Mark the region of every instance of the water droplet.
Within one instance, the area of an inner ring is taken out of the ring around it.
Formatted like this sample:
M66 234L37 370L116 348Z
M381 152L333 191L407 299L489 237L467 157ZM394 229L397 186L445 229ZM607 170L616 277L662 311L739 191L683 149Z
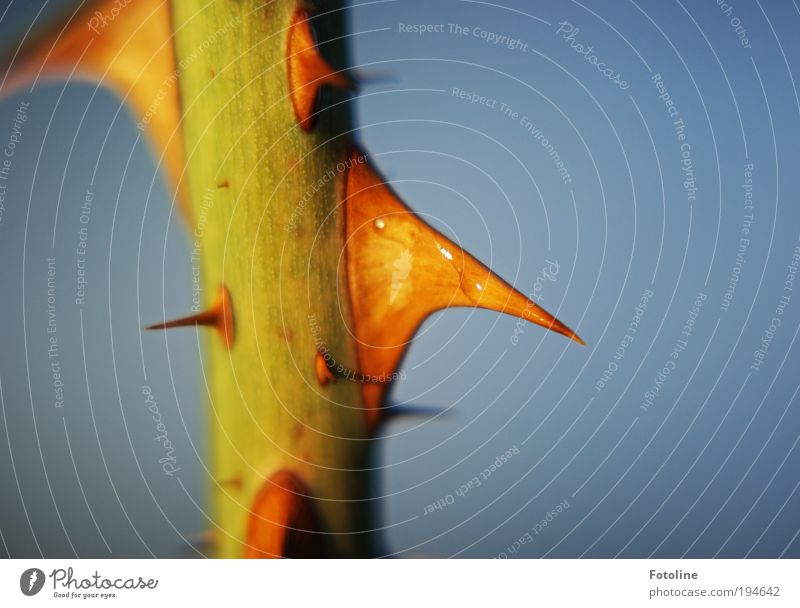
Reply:
M381 218L377 218L374 222L375 227L379 230L383 230L385 227L385 221Z

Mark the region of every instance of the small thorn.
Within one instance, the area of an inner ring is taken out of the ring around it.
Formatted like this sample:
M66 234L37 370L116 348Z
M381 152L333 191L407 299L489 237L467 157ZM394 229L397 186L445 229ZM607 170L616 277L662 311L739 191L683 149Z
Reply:
M234 323L231 297L226 287L221 286L216 300L213 306L206 311L190 316L148 326L146 330L161 330L179 327L198 326L206 326L216 328L226 346L230 349L234 340Z
M193 548L205 554L214 552L219 542L219 535L217 531L213 530L205 530L191 536L187 539Z
M368 86L385 85L398 85L400 81L397 76L386 73L374 72L368 72L360 71L353 78L356 90L360 90Z
M310 22L309 12L299 7L293 15L288 34L286 58L289 92L296 119L303 130L307 132L313 128L316 116L315 109L317 103L319 88L325 84L344 90L356 90L356 83L343 72L335 70L320 54L317 48Z
M217 185L217 188L220 189L225 188L223 189L228 189L229 187L229 183L228 179L225 179L225 180Z
M241 491L243 487L243 477L240 475L235 475L233 477L217 481L217 484L222 487L228 487L236 491Z
M315 355L315 371L318 382L322 386L326 386L331 382L336 384L336 378L327 362L323 353L318 350Z
M369 384L373 384L377 386L384 385L388 385L395 377L375 376L350 368L336 361L329 349L323 345L318 348L315 358L315 369L318 380L322 386L327 385L330 380L335 384L338 378L343 378L352 382L359 383L363 385Z

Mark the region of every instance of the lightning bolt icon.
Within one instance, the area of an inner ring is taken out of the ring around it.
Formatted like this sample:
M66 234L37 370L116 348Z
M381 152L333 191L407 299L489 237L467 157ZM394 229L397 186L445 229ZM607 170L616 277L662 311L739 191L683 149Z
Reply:
M30 575L29 586L29 591L32 590L32 589L34 585L37 580L38 576L37 572L35 570L33 571L32 571Z

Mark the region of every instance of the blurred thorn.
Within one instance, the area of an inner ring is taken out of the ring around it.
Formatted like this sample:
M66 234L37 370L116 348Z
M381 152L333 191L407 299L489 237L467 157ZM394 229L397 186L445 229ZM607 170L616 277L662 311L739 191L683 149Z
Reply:
M255 498L251 508L247 526L244 554L244 558L316 558L325 557L328 553L324 536L316 533L320 531L315 509L306 487L297 474L282 468L265 481Z
M336 378L331 368L328 364L323 353L318 350L315 355L315 373L318 381L321 386L325 386L332 382L332 383L336 383Z
M172 22L170 4L161 0L137 0L120 9L118 0L87 1L78 9L23 42L21 48L0 57L0 69L6 76L0 95L0 100L43 82L71 80L88 81L111 89L130 106L138 119L137 130L147 134L155 148L156 158L161 157L172 186L177 191L181 209L186 219L190 217L187 197L181 177L186 163L180 125L181 115L177 65L172 40Z
M356 90L356 84L345 72L335 70L320 54L317 48L310 22L310 15L305 9L299 8L294 12L289 29L286 55L288 83L291 101L298 124L306 132L311 131L315 122L319 89L323 84L346 90Z
M188 543L197 551L207 556L213 555L216 551L219 540L219 535L218 531L209 529L198 533L187 538ZM184 547L185 552L190 552L190 551L188 547ZM192 555L195 551L191 551Z

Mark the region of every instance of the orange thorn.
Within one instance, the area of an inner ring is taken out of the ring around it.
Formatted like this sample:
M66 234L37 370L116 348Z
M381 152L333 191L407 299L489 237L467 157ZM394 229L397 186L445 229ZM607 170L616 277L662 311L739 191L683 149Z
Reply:
M573 331L515 289L467 252L424 222L397 197L365 160L359 151L353 150L350 155L345 186L345 229L348 284L353 314L361 373L391 379L413 335L424 319L435 311L449 307L478 307L514 315L583 343ZM388 384L365 384L362 389L369 424L374 427L380 419L380 409Z
M325 386L330 382L336 383L336 378L328 364L323 353L317 350L315 357L315 371L318 381L321 386Z
M226 347L230 348L234 340L234 323L231 298L229 292L225 286L221 286L215 303L206 311L193 315L145 327L149 330L158 330L199 325L213 327L217 329Z
M8 74L0 93L0 100L31 85L69 78L103 84L124 98L137 116L139 130L146 133L159 154L164 153L163 159L170 182L178 192L182 211L188 219L190 211L184 185L181 179L185 166L185 153L180 129L181 119L177 63L172 42L173 28L170 3L159 0L137 0L120 9L118 0L99 0L82 3L66 24L61 20L24 41L18 56L10 52L0 55L0 73Z
M255 498L247 525L244 558L271 558L288 557L292 558L325 557L326 551L321 536L315 533L319 528L314 510L305 486L296 474L286 470L280 470L264 483Z
M224 188L227 189L229 188L229 182L226 178L225 180L217 185L217 188L220 189Z
M337 71L319 54L311 27L309 14L306 10L299 8L294 12L288 33L287 50L287 73L290 96L296 119L303 130L307 132L313 128L316 119L315 112L319 89L324 84L347 90L355 89L355 83L342 72Z

